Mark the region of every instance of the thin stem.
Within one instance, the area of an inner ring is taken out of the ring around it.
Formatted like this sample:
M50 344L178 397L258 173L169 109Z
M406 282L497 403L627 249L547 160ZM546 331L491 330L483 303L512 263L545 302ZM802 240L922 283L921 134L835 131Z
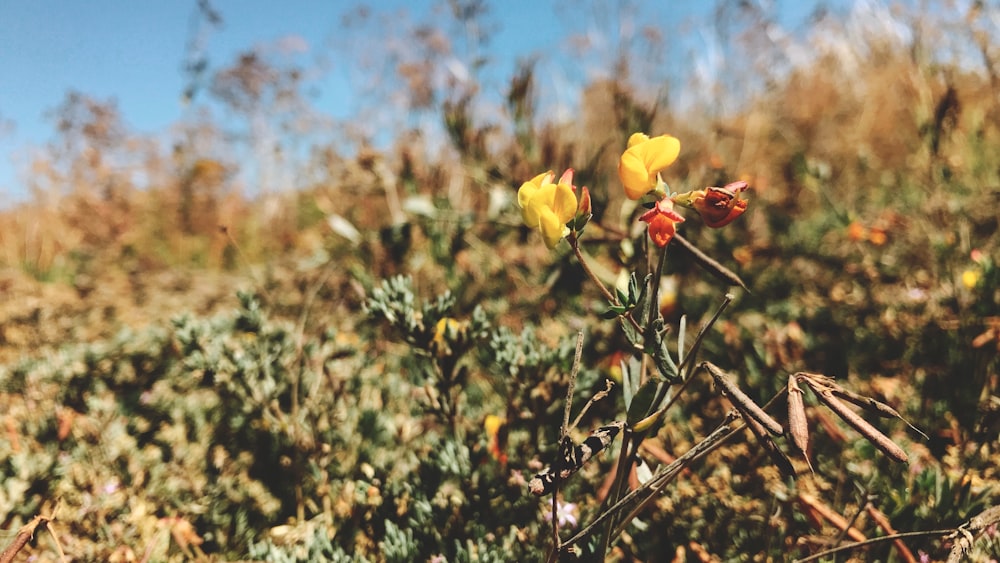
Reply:
M627 476L631 469L631 456L629 452L631 445L632 432L626 426L623 433L621 448L617 466L615 480L604 502L614 502L620 497L623 484ZM602 534L600 546L596 553L602 553L606 554L612 537L612 530L614 527L614 519L610 519Z
M728 417L725 421L710 434L671 464L659 468L653 478L641 487L631 492L619 500L612 506L603 512L591 523L571 538L562 543L563 547L575 544L589 535L593 530L637 498L646 493L655 486L659 486L668 482L672 475L678 472L699 457L711 451L725 440L730 435L743 428L731 428L732 418Z
M684 371L685 366L688 366L688 376L684 379L689 379L691 374L694 370L695 359L702 343L708 331L717 321L726 308L730 305L735 296L730 293L726 293L722 302L713 316L706 324L701 327L693 345L687 355L678 367L679 374Z
M570 233L567 239L585 273L592 282L594 282L609 303L615 304L619 304L616 297L611 293L597 275L593 271L588 264L583 254L579 244L579 240L575 233Z
M607 301L613 305L621 305L615 297L590 267L580 247L578 238L576 234L571 232L567 239L579 263L587 276L598 288ZM632 324L635 329L641 333L642 329L634 318L630 314L622 316Z
M649 309L646 326L651 327L659 314L659 295L660 283L666 259L667 248L663 247L658 260L654 276L652 280L652 290L649 304Z
M955 529L944 529L940 530L918 531L898 533L846 544L813 554L804 558L794 560L793 563L806 563L810 561L818 560L833 554L888 541L893 541L898 539L927 536L942 536L953 533L957 530Z
M668 483L672 482L678 474L696 460L724 444L728 438L742 430L743 426L732 428L732 423L738 418L734 413L730 413L724 421L715 431L700 442L682 456L666 467L662 475L657 476L650 480L651 486L646 495L619 523L612 535L616 537L622 533L627 525L656 497Z

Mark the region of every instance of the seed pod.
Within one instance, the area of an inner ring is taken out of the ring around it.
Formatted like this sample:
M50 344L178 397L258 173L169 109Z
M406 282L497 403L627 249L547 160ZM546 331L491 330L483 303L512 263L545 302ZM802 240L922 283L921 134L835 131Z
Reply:
M773 436L781 436L784 431L782 427L774 418L769 415L748 396L734 384L728 375L715 365L706 361L701 364L712 376L728 398L741 413L745 414L761 423Z
M927 435L900 415L900 413L890 406L882 402L872 398L862 396L843 388L838 385L832 384L830 387L833 394L858 406L869 412L884 418L895 418L902 421L913 430L918 433L926 439L928 439Z
M703 252L694 245L679 234L675 234L672 241L688 251L696 263L719 280L729 284L739 286L749 293L749 289L740 277L730 270Z
M885 435L838 399L829 389L814 389L818 398L846 422L865 437L881 451L894 460L904 463L908 462L908 456L902 449Z
M788 420L788 432L792 442L803 455L807 455L808 441L808 422L806 417L805 408L803 397L803 391L798 384L798 373L789 377L787 388Z
M529 491L537 496L542 496L550 493L554 490L557 477L561 480L566 479L578 470L589 460L608 446L625 425L621 420L594 430L579 446L572 446L571 442L567 439L561 447L561 451L555 462L549 467L534 476L528 485Z
M778 467L781 472L787 477L796 478L796 473L794 467L786 455L780 450L772 439L767 433L763 425L758 421L737 408L748 427L754 435L760 445L765 449L772 460Z

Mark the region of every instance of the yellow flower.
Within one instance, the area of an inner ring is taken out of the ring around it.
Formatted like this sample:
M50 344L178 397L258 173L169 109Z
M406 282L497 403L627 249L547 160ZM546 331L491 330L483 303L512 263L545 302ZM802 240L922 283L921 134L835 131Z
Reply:
M680 149L680 141L672 136L664 135L651 138L643 133L635 133L630 137L627 150L622 155L618 166L619 175L628 198L636 200L656 188L658 181L658 174L670 165L677 159Z
M554 248L559 241L569 233L569 228L565 225L576 216L578 205L577 198L572 184L573 170L567 169L557 183L553 183L554 175L551 171L541 174L522 185L518 191L518 203L522 210L522 218L527 226L539 229L548 248Z
M963 286L970 290L974 289L978 283L979 279L979 273L975 270L971 269L967 269L962 272L961 278Z
M507 440L507 425L506 420L496 415L491 414L486 416L484 423L484 428L489 440L488 450L491 456L502 464L506 464L508 456L505 451Z
M452 343L460 343L463 338L467 323L461 323L456 319L448 317L444 317L439 320L435 326L434 335L430 343L430 348L437 356L442 358L453 355L453 351L451 347Z

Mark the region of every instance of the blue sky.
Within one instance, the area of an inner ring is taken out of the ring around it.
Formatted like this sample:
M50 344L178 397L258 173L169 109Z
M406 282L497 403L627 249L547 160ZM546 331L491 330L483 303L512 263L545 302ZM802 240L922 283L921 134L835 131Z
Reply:
M54 125L48 113L60 104L70 89L101 100L115 98L126 125L134 132L153 134L161 133L185 114L181 96L186 82L182 69L196 6L195 0L169 0L153 2L99 0L0 0L0 190L0 194L14 199L23 195L23 177L31 147L40 147L53 137ZM358 3L341 0L211 0L211 5L222 15L223 25L209 33L206 46L210 61L216 68L232 61L237 53L290 36L300 38L316 54L338 36L342 15L358 7ZM570 9L581 4L564 0L498 0L490 3L489 20L496 24L488 54L499 59L499 68L511 70L519 57L557 49L560 40L570 33L581 33L596 20L614 15L606 10L623 2L591 2L593 9L580 14ZM317 108L332 114L349 112L356 103L345 66L334 60L328 76L318 82ZM631 2L631 7L662 29L678 28L685 20L705 14L712 4L706 2ZM430 17L435 1L384 0L370 3L379 11L408 10L414 19ZM814 3L789 2L799 17Z

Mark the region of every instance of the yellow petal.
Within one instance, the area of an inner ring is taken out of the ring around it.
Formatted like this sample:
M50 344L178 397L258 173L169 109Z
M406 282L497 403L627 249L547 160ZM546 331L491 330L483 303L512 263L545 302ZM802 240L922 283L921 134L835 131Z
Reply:
M651 139L639 146L642 153L642 158L650 176L655 177L657 173L663 170L672 164L677 159L680 149L680 142L678 139L668 135L662 135Z
M533 228L537 227L539 222L539 205L532 205L530 200L522 206L522 218L525 224L526 225Z
M523 208L526 207L527 203L542 185L552 181L546 182L545 180L547 176L552 175L551 170L538 175L531 180L522 184L522 185L518 191L518 205Z
M552 209L555 214L564 225L575 217L578 204L577 197L571 186L567 184L558 184L553 194Z
M626 194L629 199L637 200L647 193L655 187L655 182L650 182L649 174L638 154L629 149L621 157L618 170L620 179L624 187Z
M539 227L545 243L548 248L554 248L559 241L567 234L568 230L563 222L556 215L550 208L542 208L539 214L540 216Z
M628 141L627 147L630 148L638 144L648 141L649 139L648 135L638 132L631 135Z

